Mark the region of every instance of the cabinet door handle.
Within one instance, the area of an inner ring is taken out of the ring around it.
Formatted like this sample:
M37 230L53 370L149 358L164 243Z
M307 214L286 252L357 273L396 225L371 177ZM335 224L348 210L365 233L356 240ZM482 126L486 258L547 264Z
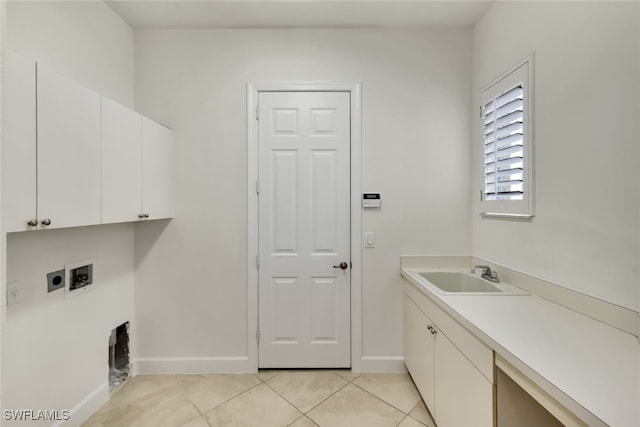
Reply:
M41 221L41 224L47 226L51 225L52 222L51 219L47 218Z
M27 224L32 227L34 227L38 225L38 221L37 219L33 219L29 221L28 220Z

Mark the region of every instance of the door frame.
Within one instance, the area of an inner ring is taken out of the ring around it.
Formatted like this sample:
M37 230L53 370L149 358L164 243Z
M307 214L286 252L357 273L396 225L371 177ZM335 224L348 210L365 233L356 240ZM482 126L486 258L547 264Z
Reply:
M247 265L247 293L248 299L247 320L247 352L249 369L256 373L258 369L258 345L257 341L258 319L258 281L259 277L257 265L258 245L258 226L259 216L256 188L259 162L257 113L259 92L350 92L350 156L350 193L351 241L350 258L353 266L351 270L350 314L351 324L351 369L357 372L361 370L362 352L362 248L361 240L362 230L362 213L361 204L362 182L361 82L349 81L345 82L321 81L248 81L247 86L247 168L248 172L247 189L248 252Z

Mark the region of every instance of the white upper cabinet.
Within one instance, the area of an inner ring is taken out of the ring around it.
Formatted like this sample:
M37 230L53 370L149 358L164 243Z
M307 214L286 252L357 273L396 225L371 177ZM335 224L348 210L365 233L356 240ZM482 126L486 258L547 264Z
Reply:
M36 63L7 52L2 71L2 153L2 218L4 232L32 230L38 226L36 207L36 70Z
M102 223L111 223L137 221L142 213L142 116L138 113L123 106L107 98L102 97Z
M47 68L38 64L37 73L37 199L40 228L56 228L99 224L101 212L101 164L100 157L101 123L100 116L101 104L100 95L81 86L73 81L58 75Z
M8 52L2 65L2 174L2 230L9 232L82 226L172 217L174 206L174 176L173 131L107 98L55 73L46 67Z
M142 127L142 213L145 219L154 219L171 218L174 214L175 180L174 173L174 152L173 131L143 116Z

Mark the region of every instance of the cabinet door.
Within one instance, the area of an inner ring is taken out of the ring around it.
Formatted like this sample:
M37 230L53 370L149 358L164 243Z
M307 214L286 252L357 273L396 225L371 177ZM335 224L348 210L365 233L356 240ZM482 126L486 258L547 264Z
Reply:
M37 127L37 159L38 163L37 186L38 215L41 222L40 228L56 228L100 224L101 185L100 158L100 105L100 95L54 73L44 66L37 65L37 106L38 110ZM45 224L50 219L50 226Z
M142 211L142 116L136 112L129 109L107 98L102 97L102 149L101 154L102 168L102 224L120 222L137 221Z
M149 219L171 218L174 214L174 164L173 131L143 116L143 140L142 163L143 167L142 194L142 210L145 215L149 215Z
M435 413L435 421L439 427L493 427L493 386L439 329L435 337L435 394L436 398Z
M404 299L404 358L405 364L421 395L430 412L434 414L434 341L428 327L432 325L429 320L409 297L405 294Z
M2 70L2 191L2 212L3 230L7 232L22 231L36 228L29 225L29 220L37 225L36 205L36 62L26 60L18 56L7 53Z

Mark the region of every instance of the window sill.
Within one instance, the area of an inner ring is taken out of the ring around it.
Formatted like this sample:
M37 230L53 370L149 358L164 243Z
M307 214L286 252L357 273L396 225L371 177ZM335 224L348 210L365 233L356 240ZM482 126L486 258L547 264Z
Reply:
M504 213L482 212L479 214L483 217L494 218L517 219L518 220L528 220L532 219L535 215L531 214L520 214Z

